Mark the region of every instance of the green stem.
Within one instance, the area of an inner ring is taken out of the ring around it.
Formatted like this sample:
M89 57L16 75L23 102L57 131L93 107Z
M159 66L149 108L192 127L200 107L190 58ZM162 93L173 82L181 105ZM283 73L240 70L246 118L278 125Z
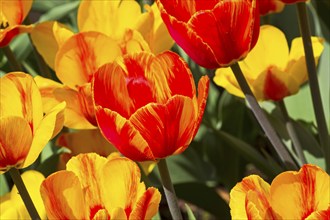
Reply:
M19 172L18 169L14 168L9 169L9 173L16 186L23 201L28 211L31 218L31 219L35 220L39 220L41 219L36 209L28 192L26 188Z
M327 171L330 172L330 154L329 135L324 112L320 91L318 80L317 76L316 67L312 45L311 36L308 19L306 7L306 2L301 2L297 4L298 16L300 29L304 47L306 64L307 66L309 82L312 99L315 117L317 123L320 142L325 154L325 156Z
M16 58L14 54L9 46L5 46L7 47L3 47L2 49L4 53L7 58L9 65L12 71L22 71L22 67L21 65Z
M165 159L161 159L158 163L158 168L161 178L163 187L167 201L171 215L172 215L172 219L178 220L182 220L182 217L175 192L169 173L166 161Z
M287 131L292 141L293 145L294 148L298 158L300 159L300 164L298 165L302 166L302 165L307 163L307 161L303 153L303 151L302 146L295 129L293 123L292 119L289 117L285 104L283 100L282 100L278 102L278 105L280 109L282 114L285 121Z
M260 125L273 146L280 159L286 168L290 170L297 170L298 167L283 144L279 137L270 123L265 114L259 105L248 84L242 72L238 63L236 63L231 66L231 68L242 91L245 95L245 97L251 108L251 109Z

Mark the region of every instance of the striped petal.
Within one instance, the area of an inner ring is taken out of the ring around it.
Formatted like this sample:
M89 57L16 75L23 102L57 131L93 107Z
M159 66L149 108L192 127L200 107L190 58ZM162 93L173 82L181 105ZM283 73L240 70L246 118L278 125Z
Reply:
M327 210L317 211L314 212L305 219L307 220L316 220L314 219L321 220L329 220L330 218L330 208L329 206Z
M190 143L193 137L197 115L197 108L192 100L189 98L181 96L174 96L165 105L157 104L150 104L140 109L135 113L131 117L129 120L137 131L140 133L143 138L148 144L155 158L162 158L183 152Z
M47 64L53 69L55 68L55 61L56 53L66 40L70 38L74 33L66 26L62 24L55 21L48 21L36 25L33 29L30 35L33 43L38 51L44 59Z
M82 85L86 83L91 82L92 76L97 69L97 68L106 63L113 61L117 56L121 55L121 51L116 41L109 37L101 33L97 32L85 32L74 35L65 42L59 50L56 56L55 65L55 70L58 77L64 84L74 89L78 85Z
M86 214L85 205L85 200L83 194L83 190L80 185L79 179L73 172L69 171L60 171L50 175L42 184L40 190L43 201L45 206L48 219L86 219L88 215Z
M254 219L250 216L268 216L265 214L269 211L270 207L269 201L270 197L269 191L270 187L269 184L264 181L260 176L252 175L245 178L232 189L230 193L230 201L229 205L231 209L231 213L232 219ZM254 201L254 206L258 206L258 209L252 206ZM254 199L249 203L249 198ZM254 213L258 211L259 209L260 213Z
M7 74L0 79L1 90L0 91L0 107L1 117L8 116L17 116L25 118L34 134L35 130L39 125L43 117L42 104L40 93L37 86L30 75L26 74L22 72L14 72Z
M151 160L155 160L153 155L148 144L143 138L139 132L135 129L131 122L121 116L117 113L108 109L97 106L96 109L96 115L99 127L104 137L111 143L124 155L128 157L133 160L140 161Z
M328 209L330 202L330 198L324 195L330 195L330 180L329 175L320 168L313 165L305 165L297 172L284 172L277 176L273 181L270 188L271 198L271 205L274 211L280 214L283 219L304 219L310 215L315 211L319 211ZM291 201L285 204L283 201Z
M28 154L31 147L32 141L32 133L29 125L25 119L15 116L9 116L7 117L1 117L0 120L0 174L7 171L10 167L14 167L21 168Z

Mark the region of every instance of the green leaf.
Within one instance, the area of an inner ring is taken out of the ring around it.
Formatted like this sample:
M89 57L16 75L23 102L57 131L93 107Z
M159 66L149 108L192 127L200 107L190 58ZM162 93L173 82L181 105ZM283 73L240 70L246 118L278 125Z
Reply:
M190 207L186 204L185 205L187 211L188 219L189 220L196 220L196 218L193 213Z
M178 197L190 203L195 205L212 214L219 219L230 219L230 213L228 204L219 196L214 188L209 187L202 183L190 182L192 183L183 183L174 185L175 190Z
M76 10L80 3L80 1L71 1L73 2L68 2L64 4L61 4L51 9L44 14L40 17L39 22L41 22L51 20L58 20L66 16L73 11Z
M10 191L9 187L5 174L1 174L0 177L0 196L2 196Z

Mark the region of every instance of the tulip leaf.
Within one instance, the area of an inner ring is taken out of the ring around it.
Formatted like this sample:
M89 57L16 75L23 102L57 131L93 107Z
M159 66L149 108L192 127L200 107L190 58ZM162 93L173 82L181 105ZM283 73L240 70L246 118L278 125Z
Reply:
M206 185L202 183L191 182L189 183L183 183L174 185L175 191L178 198L185 200L185 201L195 205L210 213L219 219L230 219L229 208L228 204L218 195L215 189Z
M1 174L0 177L0 196L4 195L4 194L9 192L10 191L9 187L5 174Z
M73 11L76 10L80 3L80 1L71 1L73 2L68 2L64 4L61 4L51 9L41 16L40 17L39 22L47 21L52 20L58 20L66 16Z
M186 210L187 210L188 220L196 220L196 218L193 213L190 207L188 206L190 205L185 204Z

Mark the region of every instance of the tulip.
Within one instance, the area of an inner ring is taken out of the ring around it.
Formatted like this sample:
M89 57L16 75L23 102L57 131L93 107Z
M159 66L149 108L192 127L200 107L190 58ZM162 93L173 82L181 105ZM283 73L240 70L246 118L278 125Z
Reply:
M146 188L145 184L139 181L141 177L139 167L132 161L126 158L111 156L107 159L94 153L88 154L81 154L71 159L67 164L67 169L50 175L42 184L40 190L45 206L48 219L151 219L157 212L161 196L158 190L152 187Z
M156 56L150 53L144 52L129 54L121 58L116 59L115 62L106 64L96 71L92 85L92 89L95 105L96 117L99 127L105 138L111 142L122 154L131 159L137 161L154 160L183 152L188 146L197 132L205 107L208 91L208 85L209 81L207 76L202 77L199 82L198 89L198 99L196 96L195 86L192 75L186 63L176 54L168 51Z
M257 175L252 175L245 178L232 189L230 193L230 206L232 219L265 219L274 220L283 219L324 220L328 220L330 215L330 188L330 178L327 173L317 166L309 164L305 164L298 172L294 171L287 171L280 174L274 179L270 185Z
M253 47L257 40L259 32L259 16L258 1L254 0L246 0L226 1L222 0L200 1L195 0L187 1L157 0L157 2L162 18L175 42L198 64L201 66L212 69L220 67L229 66L244 58Z
M282 11L285 5L284 3L278 0L258 0L259 2L259 7L260 15L266 15L272 13L278 13Z
M29 214L15 185L10 192L0 197L0 219L31 219ZM28 191L31 196L33 203L35 204L41 219L46 219L46 213L45 208L43 204L39 189L42 182L45 178L42 174L36 171L32 170L28 170L21 175L24 183Z
M0 120L0 173L5 172L13 167L20 169L29 166L36 160L43 148L51 138L58 134L62 128L64 119L63 111L65 107L65 103L60 103L44 115L40 93L33 79L30 75L20 72L13 72L5 75L0 79L0 111L1 115Z
M0 0L0 13L1 11L0 18L0 47L6 47L16 35L23 33L29 32L33 29L31 25L22 25L25 18L29 12L32 6L33 0Z
M306 67L305 55L301 38L297 38L292 41L290 53L284 33L275 27L268 25L261 26L259 39L255 47L249 54L245 60L239 63L244 74L254 94L258 100L271 100L278 101L299 91L299 87L308 79L308 75ZM229 93L241 97L245 97L233 75L232 71L228 68L224 68L216 70L216 75L214 79L215 83L225 88ZM315 37L313 37L312 41L315 57L315 61L317 62L323 50L323 39ZM270 42L277 42L275 44Z

